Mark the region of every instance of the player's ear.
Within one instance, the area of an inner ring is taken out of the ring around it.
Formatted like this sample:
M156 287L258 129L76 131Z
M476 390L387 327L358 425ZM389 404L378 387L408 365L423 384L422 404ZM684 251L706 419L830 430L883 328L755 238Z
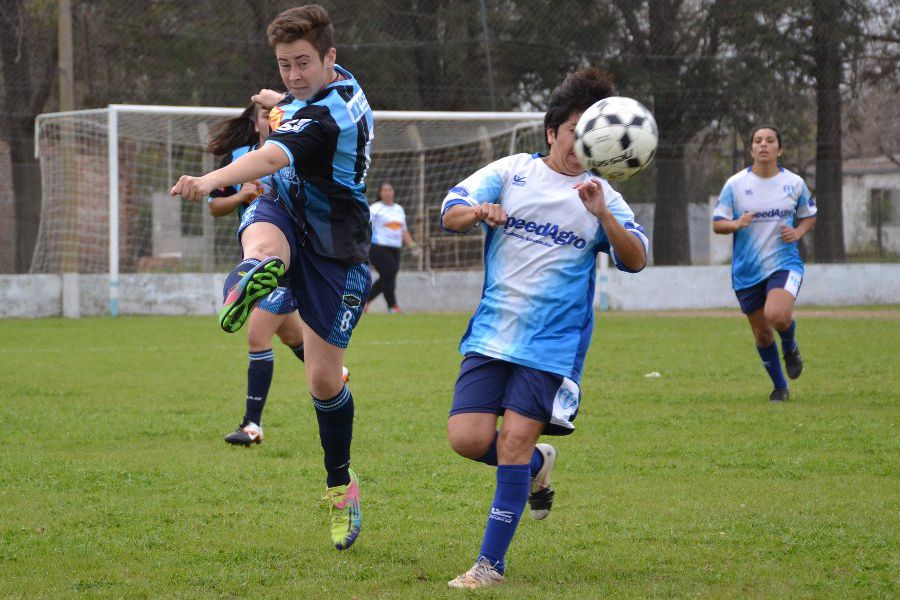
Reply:
M324 61L326 68L334 68L336 61L336 47L331 47L324 57Z
M548 146L552 146L552 145L556 140L556 133L552 127L546 127L546 137Z

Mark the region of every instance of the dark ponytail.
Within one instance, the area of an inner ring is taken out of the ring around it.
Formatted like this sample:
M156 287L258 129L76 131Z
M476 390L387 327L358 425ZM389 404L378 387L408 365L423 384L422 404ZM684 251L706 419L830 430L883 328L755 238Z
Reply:
M256 130L255 122L257 106L251 103L239 116L227 119L213 126L210 131L210 141L208 145L208 151L213 154L219 156L227 154L240 147L256 145L259 141L259 134Z

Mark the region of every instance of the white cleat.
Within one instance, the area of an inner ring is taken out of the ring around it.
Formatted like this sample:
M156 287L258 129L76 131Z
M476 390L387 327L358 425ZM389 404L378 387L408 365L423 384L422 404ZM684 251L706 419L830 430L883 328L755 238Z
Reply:
M531 481L529 498L530 514L533 519L538 520L545 519L550 513L553 501L554 491L551 485L551 474L556 460L557 452L552 445L544 443L538 443L535 448L543 455L544 462L539 472Z
M342 366L342 379L345 384L350 380L350 373L348 369L344 366Z
M497 571L488 559L480 557L473 567L463 574L448 582L448 584L451 588L462 589L473 589L499 585L505 583L505 577Z

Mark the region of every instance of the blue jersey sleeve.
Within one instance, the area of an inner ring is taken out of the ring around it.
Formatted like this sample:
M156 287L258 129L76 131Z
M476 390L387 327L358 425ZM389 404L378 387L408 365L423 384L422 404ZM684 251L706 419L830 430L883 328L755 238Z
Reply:
M724 185L713 213L713 220L734 220L734 199L731 180Z
M626 230L637 238L643 246L645 258L645 265L649 252L649 241L644 232L644 228L636 222L634 214L622 196L607 183L602 182L604 194L607 199L607 207L616 219ZM609 253L618 269L622 271L632 273L637 272L625 266L616 254L615 249L610 243L603 229L599 226L598 239L596 250Z
M812 196L805 182L802 185L801 192L797 202L797 207L796 212L797 218L801 219L811 217L816 215L817 209L814 198Z

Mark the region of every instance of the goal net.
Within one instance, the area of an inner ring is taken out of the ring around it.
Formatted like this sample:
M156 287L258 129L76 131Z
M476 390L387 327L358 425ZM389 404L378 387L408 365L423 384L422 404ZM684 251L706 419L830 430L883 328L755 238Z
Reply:
M181 174L203 174L218 165L218 158L205 151L211 127L224 118L239 115L240 109L187 107L113 105L109 108L38 115L35 126L36 152L40 160L42 183L41 223L31 269L33 273L110 273L112 284L119 273L162 272L226 272L239 257L240 249L236 239L237 215L211 218L205 203L192 203L168 196L169 189ZM478 228L464 235L447 234L437 225L441 202L448 188L489 162L512 153L544 150L541 113L473 113L376 111L371 167L367 178L369 203L375 202L380 181L391 181L396 191L396 200L406 211L409 230L424 252L404 257L404 269L472 269L481 267L482 237Z

